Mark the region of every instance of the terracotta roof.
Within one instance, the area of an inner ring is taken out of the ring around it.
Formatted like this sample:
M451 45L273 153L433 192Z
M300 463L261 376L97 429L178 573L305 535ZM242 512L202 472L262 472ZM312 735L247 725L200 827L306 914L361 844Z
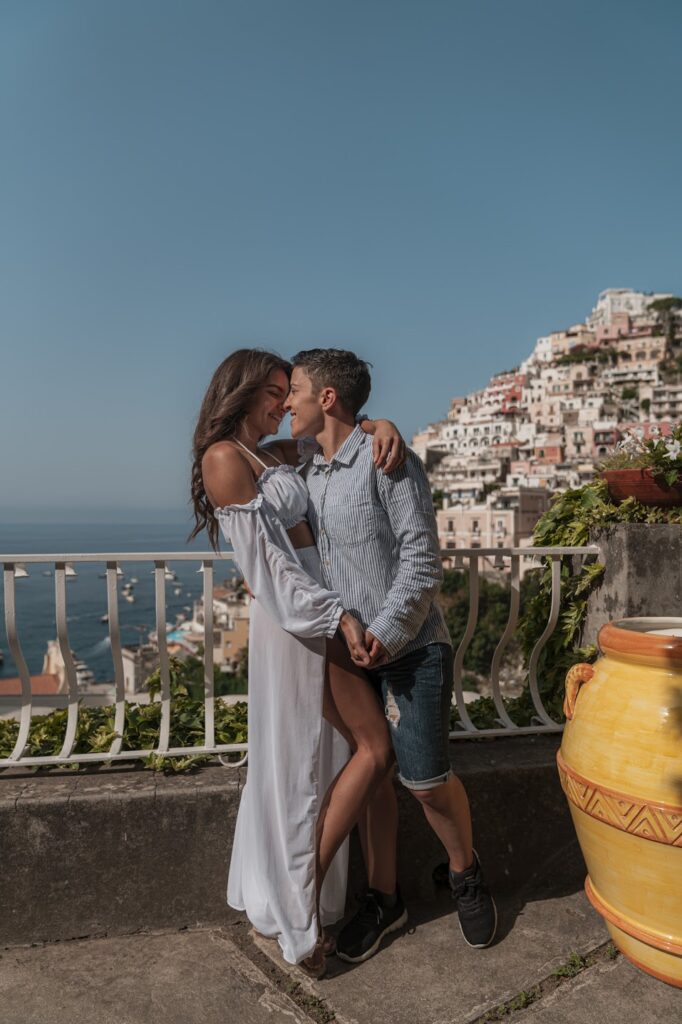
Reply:
M57 675L52 673L46 673L30 677L31 683L31 691L33 695L47 695L56 694L59 690L59 679ZM12 696L21 694L21 681L19 677L0 679L0 696Z

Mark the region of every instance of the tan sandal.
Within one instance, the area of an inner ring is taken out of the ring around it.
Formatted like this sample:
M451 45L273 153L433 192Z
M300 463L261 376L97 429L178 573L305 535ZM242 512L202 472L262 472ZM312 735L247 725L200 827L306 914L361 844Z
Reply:
M311 954L296 965L301 971L309 977L318 980L322 978L326 972L326 963L324 951L324 940L318 939L315 948Z

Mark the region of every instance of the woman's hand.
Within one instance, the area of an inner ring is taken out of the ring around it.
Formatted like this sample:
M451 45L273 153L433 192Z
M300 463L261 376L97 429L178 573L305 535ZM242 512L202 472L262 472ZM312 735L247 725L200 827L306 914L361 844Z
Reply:
M363 667L368 666L370 659L365 643L365 632L361 624L351 613L344 611L339 621L339 625L350 653L352 661L357 665Z
M407 450L404 440L397 427L392 421L381 419L376 420L363 420L360 425L365 432L373 435L373 460L376 467L381 468L387 473L399 468L405 463L407 456Z

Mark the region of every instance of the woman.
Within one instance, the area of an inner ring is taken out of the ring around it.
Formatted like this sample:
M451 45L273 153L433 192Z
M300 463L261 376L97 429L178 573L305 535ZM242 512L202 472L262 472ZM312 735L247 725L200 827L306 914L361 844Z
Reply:
M384 717L366 678L352 663L344 645L335 637L339 628L354 658L367 661L362 626L322 584L319 559L307 518L307 487L294 467L298 463L297 443L288 441L259 446L261 439L278 431L289 386L289 364L271 353L247 349L234 352L217 368L202 404L193 444L192 496L196 522L193 537L204 527L217 550L218 524L229 541L255 599L251 606L249 648L249 771L238 814L228 885L228 903L245 912L258 932L278 939L285 959L319 978L324 971L324 955L332 948L321 929L344 914L347 861L345 841L369 796L387 772L393 756ZM402 462L402 438L389 426L375 442L375 461L390 470Z

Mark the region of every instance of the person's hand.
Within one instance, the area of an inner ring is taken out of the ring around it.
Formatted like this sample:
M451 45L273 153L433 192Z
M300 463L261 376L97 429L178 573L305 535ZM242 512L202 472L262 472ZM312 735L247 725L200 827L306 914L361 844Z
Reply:
M389 656L388 652L382 643L370 630L366 630L364 636L364 642L368 653L369 661L367 667L372 668L378 667L386 663Z
M365 645L365 634L362 625L351 613L344 611L339 622L339 625L349 650L353 663L361 667L367 667L369 663L369 655Z
M373 459L376 468L383 468L384 473L389 473L399 468L405 463L407 456L407 449L403 438L395 424L388 420L375 420L375 430L372 443Z

